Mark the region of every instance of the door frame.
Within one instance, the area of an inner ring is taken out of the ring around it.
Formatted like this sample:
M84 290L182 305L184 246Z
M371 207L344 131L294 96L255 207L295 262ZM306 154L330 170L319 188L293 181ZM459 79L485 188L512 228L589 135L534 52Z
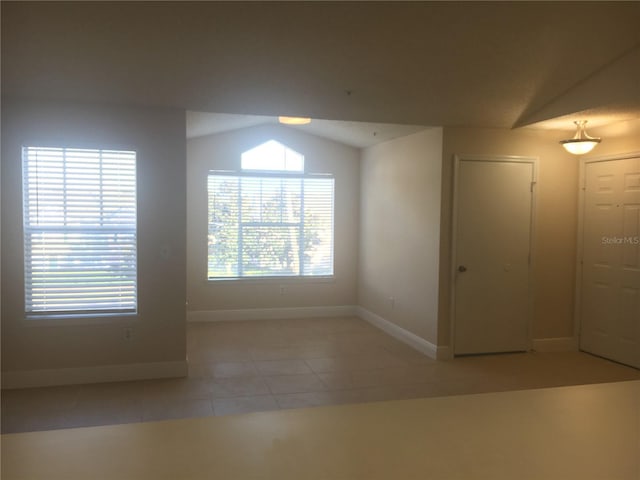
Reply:
M449 289L450 293L449 306L449 327L451 358L455 357L456 310L457 248L457 227L459 202L458 197L458 190L460 163L464 161L483 162L527 163L532 165L533 173L531 192L530 245L529 268L528 279L529 283L528 312L526 321L527 329L527 344L530 351L533 347L532 331L533 317L534 282L533 273L534 257L535 225L537 198L538 166L539 157L500 155L454 154L451 227L451 245Z
M582 317L581 313L582 293L583 257L584 239L584 208L586 184L586 169L588 164L631 159L636 158L640 158L640 151L631 152L611 155L597 156L586 158L582 157L579 159L578 192L578 217L576 247L576 259L574 301L574 326L573 333L577 350L581 351L581 337Z

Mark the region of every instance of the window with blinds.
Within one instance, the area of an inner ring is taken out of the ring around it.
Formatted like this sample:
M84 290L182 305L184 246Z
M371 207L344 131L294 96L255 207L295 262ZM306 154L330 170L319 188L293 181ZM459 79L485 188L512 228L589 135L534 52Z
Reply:
M211 171L208 178L208 279L270 277L333 276L333 266L334 178L326 176L308 176L291 173L277 174L278 164L269 160L274 158L266 155L260 169L253 166L252 170L267 170L271 173L258 174L246 172L235 174ZM289 160L285 170L292 171L291 165L302 165L296 160L295 164ZM252 159L252 165L259 165L259 161ZM292 159L291 150L284 152Z
M23 147L23 194L25 285L25 309L28 316L53 315L134 313L137 309L136 172L136 153L132 151L62 148Z

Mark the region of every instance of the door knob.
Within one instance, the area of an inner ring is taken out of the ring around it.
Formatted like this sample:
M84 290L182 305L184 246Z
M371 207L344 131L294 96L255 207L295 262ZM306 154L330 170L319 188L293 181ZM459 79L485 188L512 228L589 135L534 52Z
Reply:
M467 268L463 265L462 265L458 267L458 271L462 273L466 272L467 270Z

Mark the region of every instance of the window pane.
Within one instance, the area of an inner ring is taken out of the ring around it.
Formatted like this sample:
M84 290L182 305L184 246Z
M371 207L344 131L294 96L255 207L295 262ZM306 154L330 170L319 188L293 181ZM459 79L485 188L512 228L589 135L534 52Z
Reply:
M242 222L290 223L300 221L300 206L302 183L302 179L298 178L248 177L241 177L242 210Z
M135 312L137 303L136 190L136 152L80 149L27 147L23 149L23 194L25 265L25 305L27 313Z
M31 305L30 312L72 311L125 309L136 310L136 268L135 259L136 239L135 232L125 233L89 233L41 232L27 234L26 244L31 253L26 274L27 298Z
M239 252L238 246L239 232L239 204L240 178L231 176L216 176L210 175L208 185L208 200L209 224L208 239L208 277L236 277L240 274L238 268Z
M241 166L242 170L282 171L290 172L304 172L304 157L299 153L286 147L280 143L274 140L269 141L243 153L241 157Z
M269 276L333 276L333 212L334 180L330 178L306 178L215 175L213 171L209 176L208 191L209 232L208 278L233 278Z
M259 276L290 276L299 274L299 249L300 227L251 227L243 226L242 231L242 252L243 274L248 277Z
M306 275L333 275L333 217L334 179L305 179L304 190L304 239L303 268Z

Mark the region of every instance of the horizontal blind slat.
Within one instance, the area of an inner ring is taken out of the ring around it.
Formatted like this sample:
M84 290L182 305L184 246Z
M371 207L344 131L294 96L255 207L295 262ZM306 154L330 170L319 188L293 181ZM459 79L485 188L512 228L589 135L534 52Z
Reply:
M23 152L23 199L25 243L25 300L27 313L76 313L81 311L98 312L131 312L137 309L136 168L136 153L131 151L38 147L24 147Z
M242 175L217 175L213 171L208 178L208 233L209 237L208 278L222 278L276 276L333 276L333 249L334 181L331 177L319 178Z

